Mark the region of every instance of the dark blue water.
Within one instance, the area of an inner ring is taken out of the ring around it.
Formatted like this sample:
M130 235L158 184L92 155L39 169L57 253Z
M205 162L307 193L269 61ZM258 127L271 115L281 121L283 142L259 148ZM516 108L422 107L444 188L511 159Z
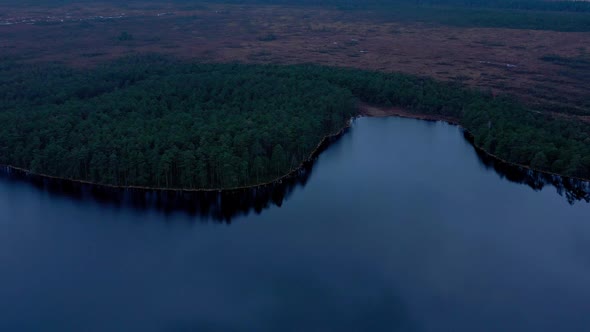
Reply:
M572 205L550 185L537 192L528 186L508 181L492 169L486 168L456 126L406 119L358 119L351 130L320 156L306 186L297 188L282 204L248 216L235 217L231 224L204 222L183 212L166 214L153 210L141 210L75 199L42 191L25 182L0 180L0 331L590 331L590 204L580 200Z

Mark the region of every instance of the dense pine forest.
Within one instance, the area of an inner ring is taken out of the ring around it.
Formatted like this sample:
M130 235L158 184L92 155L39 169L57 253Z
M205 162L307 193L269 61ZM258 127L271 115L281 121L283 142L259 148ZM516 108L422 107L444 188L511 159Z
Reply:
M511 99L413 76L309 65L292 66L188 63L154 56L124 58L89 70L79 70L57 65L32 65L4 59L0 64L0 164L10 165L53 176L124 186L141 186L175 188L224 188L251 185L275 179L295 168L307 158L323 137L338 131L357 110L358 101L384 106L396 106L420 113L453 117L475 136L475 143L500 158L539 169L577 177L590 178L590 125L577 121L554 118L532 110Z
M282 69L262 66L190 64L172 63L159 58L143 57L123 60L86 72L57 67L36 67L4 63L1 70L0 98L3 102L0 114L0 163L26 168L34 172L107 184L183 188L215 188L247 185L274 179L297 167L314 149L324 136L339 130L353 114L353 96L349 91L323 80L304 78L305 68Z

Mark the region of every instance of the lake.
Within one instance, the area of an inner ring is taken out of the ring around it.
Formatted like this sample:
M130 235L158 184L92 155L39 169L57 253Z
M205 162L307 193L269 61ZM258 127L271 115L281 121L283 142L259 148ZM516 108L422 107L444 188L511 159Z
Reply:
M295 187L278 207L272 204L260 212L234 216L229 224L189 213L135 207L74 198L38 188L26 182L0 178L0 331L580 331L590 329L590 205L584 200L568 200L568 194L550 185L532 187L512 181L481 159L458 127L443 123L397 118L357 118L350 130L319 156L305 185Z

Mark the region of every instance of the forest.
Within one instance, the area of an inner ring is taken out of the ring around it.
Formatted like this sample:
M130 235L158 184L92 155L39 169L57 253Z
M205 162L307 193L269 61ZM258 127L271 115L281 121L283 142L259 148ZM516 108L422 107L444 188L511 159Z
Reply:
M385 21L408 22L419 22L461 27L482 27L545 30L564 31L590 31L590 1L555 1L533 0L361 0L327 0L323 1L307 0L215 0L211 2L246 4L263 4L297 6L317 6L337 8L341 10L350 11L372 12L378 18ZM176 0L177 3L194 4L191 0Z
M194 5L198 5L202 3L213 3L218 2L223 3L258 4L262 3L266 4L330 6L338 6L354 8L369 8L405 5L428 6L457 6L473 8L495 8L525 10L554 11L585 12L590 11L590 4L584 1L577 1L557 0L553 1L535 0L327 0L319 2L314 0L210 0L206 1L194 0L169 0L169 2L183 4ZM0 0L0 4L21 5L61 5L71 3L83 3L94 2L94 0ZM161 0L141 0L142 3L161 3ZM123 5L131 5L141 1L137 0L135 1L128 1ZM106 3L113 2L121 2L118 0L102 0Z
M263 4L297 6L312 6L331 7L347 11L371 12L379 19L387 21L406 22L419 22L461 27L484 27L522 29L566 31L590 31L590 2L584 1L554 1L532 0L361 0L327 0L323 1L307 0L215 0L210 2L245 4ZM177 3L195 5L195 1L187 0L176 0Z
M590 25L588 15L575 15L585 13L590 13L590 1L567 1L557 0L553 1L535 0L326 0L322 1L312 0L209 0L205 1L195 0L168 0L167 2L187 8L195 8L214 3L227 4L260 5L276 5L338 8L342 10L369 10L382 12L385 17L398 20L431 22L463 26L481 26L542 29L573 31L587 31ZM56 7L76 3L91 3L95 0L0 0L0 5L19 6L23 7L38 6ZM101 3L115 3L123 8L135 6L139 4L162 4L163 0L139 0L123 2L119 0L102 0Z
M258 65L191 63L154 55L123 58L91 69L79 70L55 64L26 64L10 59L0 61L0 164L15 166L46 175L120 186L197 189L248 186L276 179L297 167L308 157L324 136L338 132L358 110L358 102L386 107L397 106L417 113L452 117L474 135L475 144L500 158L537 169L575 177L590 178L590 127L587 123L549 116L526 106L513 99L467 88L454 83L446 83L415 76L311 65Z
M295 168L307 158L323 137L341 129L354 112L353 97L349 91L327 82L303 78L302 68L280 69L272 67L223 64L185 64L169 62L158 57L142 57L125 59L85 72L54 66L33 67L4 61L1 69L0 98L3 102L0 114L0 163L29 169L36 173L122 186L143 186L173 188L224 188L255 184L277 178Z

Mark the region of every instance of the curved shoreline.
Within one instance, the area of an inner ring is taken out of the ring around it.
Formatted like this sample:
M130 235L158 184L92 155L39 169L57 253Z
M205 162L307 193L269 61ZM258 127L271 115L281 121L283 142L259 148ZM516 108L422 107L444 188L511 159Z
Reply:
M0 165L8 173L15 173L25 176L77 185L87 185L103 190L149 192L159 192L164 193L168 192L183 193L234 193L271 187L280 184L284 181L293 180L300 176L302 172L312 166L316 158L335 140L341 137L350 127L354 118L351 118L338 132L323 137L316 147L310 154L308 158L301 162L298 166L287 173L273 180L262 183L252 185L228 188L197 188L193 189L185 188L170 188L139 186L123 186L97 183L90 181L79 180L59 177L38 173L22 168L9 165ZM400 108L383 108L360 103L356 117L386 117L393 116L428 121L442 121L460 127L465 137L478 152L495 161L514 168L518 168L547 176L556 177L563 180L571 180L590 184L590 179L567 176L552 172L535 169L529 166L515 163L505 160L476 145L474 141L474 135L460 124L459 120L451 117L440 116L410 112Z
M466 135L469 141L475 149L494 159L499 162L515 167L521 168L546 175L553 176L557 176L564 179L570 179L585 182L590 182L590 179L578 177L568 176L548 171L536 169L529 166L512 162L501 158L496 155L489 152L474 143L475 136L467 129L462 125L458 119L450 117L418 113L409 112L403 109L394 107L390 108L385 108L373 106L366 104L361 104L360 109L361 116L372 117L384 117L393 116L428 121L442 121L452 125L458 126Z
M0 165L0 167L8 171L7 173L16 172L22 175L36 177L50 180L67 182L72 184L89 185L103 189L127 191L164 192L208 193L219 192L236 192L246 190L253 190L275 185L298 176L300 172L312 164L322 151L332 142L340 137L350 128L353 118L351 118L340 130L335 133L323 137L314 150L310 153L309 157L302 161L298 166L287 173L273 180L257 184L252 185L228 188L197 188L193 189L187 188L168 188L141 186L122 186L107 184L96 183L91 181L80 180L53 176L40 173L36 173L26 169L9 165Z

